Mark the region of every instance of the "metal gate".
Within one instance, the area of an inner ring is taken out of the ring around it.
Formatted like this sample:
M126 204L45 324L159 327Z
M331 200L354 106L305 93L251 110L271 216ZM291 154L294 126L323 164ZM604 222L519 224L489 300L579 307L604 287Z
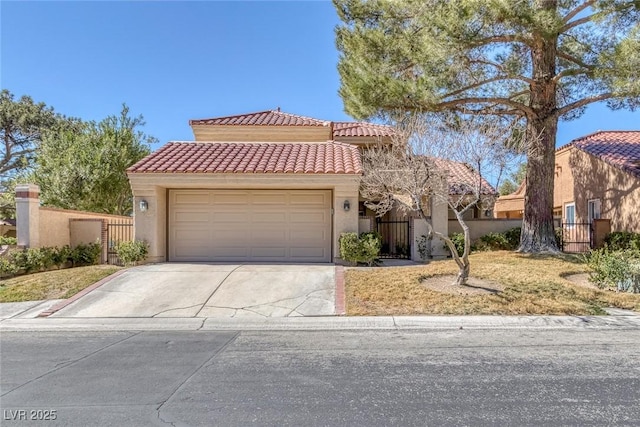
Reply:
M591 223L562 223L562 252L577 253L588 252L593 246L593 229Z
M382 237L382 246L380 254L380 258L410 259L411 255L410 222L408 218L391 218L384 220L381 218L376 218L376 230Z
M133 220L112 220L107 225L107 263L114 265L123 265L117 254L116 248L119 243L133 240Z

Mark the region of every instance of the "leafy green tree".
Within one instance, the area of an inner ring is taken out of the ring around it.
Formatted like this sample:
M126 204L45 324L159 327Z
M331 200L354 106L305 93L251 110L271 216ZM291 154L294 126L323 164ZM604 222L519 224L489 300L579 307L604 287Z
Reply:
M65 130L45 136L39 150L34 174L36 182L41 188L41 198L44 204L64 208L99 212L111 214L128 215L132 210L132 194L125 170L134 163L150 153L149 145L157 140L138 129L145 124L142 116L130 117L128 106L124 105L119 116L110 116L98 123L92 122L84 123L80 132Z
M19 100L15 100L14 94L4 88L0 94L0 137L2 141L0 145L0 180L4 183L12 176L28 168L32 163L35 152L46 132L57 128L64 117L54 112L53 108L47 106L43 103L36 103L28 96L22 96Z
M577 118L590 103L606 101L610 108L636 108L640 103L640 3L635 0L436 0L333 0L342 23L336 30L337 45L341 55L338 67L341 78L341 95L348 113L360 119L378 116L387 117L402 111L456 111L469 114L498 116L525 123L527 131L527 185L520 251L527 252L557 251L553 223L553 189L555 146L558 120Z
M524 181L526 177L526 163L520 163L517 169L508 176L499 187L499 191L500 195L505 195L510 194L515 192Z

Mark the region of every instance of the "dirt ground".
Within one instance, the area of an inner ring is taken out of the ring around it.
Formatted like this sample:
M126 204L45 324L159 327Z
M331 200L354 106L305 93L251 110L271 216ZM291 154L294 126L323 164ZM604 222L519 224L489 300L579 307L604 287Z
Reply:
M471 295L494 294L501 292L504 288L504 286L494 281L482 279L474 277L469 277L467 285L461 286L456 286L452 284L455 282L456 276L454 275L440 275L430 277L422 281L422 284L428 289L439 292L456 295Z

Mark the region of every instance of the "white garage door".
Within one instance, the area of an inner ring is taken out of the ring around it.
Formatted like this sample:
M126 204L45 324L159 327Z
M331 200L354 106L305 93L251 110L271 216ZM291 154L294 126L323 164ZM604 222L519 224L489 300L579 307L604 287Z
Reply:
M195 261L308 262L331 262L331 190L169 190L169 262Z

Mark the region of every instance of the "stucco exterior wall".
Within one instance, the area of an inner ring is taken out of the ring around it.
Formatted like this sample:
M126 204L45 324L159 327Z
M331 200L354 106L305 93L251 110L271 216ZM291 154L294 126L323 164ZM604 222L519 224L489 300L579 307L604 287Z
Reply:
M130 217L121 216L61 209L46 207L39 207L39 243L37 247L46 247L72 245L70 223L70 219L125 220L130 219Z
M195 141L240 142L324 142L332 139L330 126L248 126L232 125L228 126L218 125L214 126L208 125L192 125Z
M73 218L69 220L70 236L70 245L74 247L80 244L87 244L102 240L103 220L99 218L85 218L83 219Z
M254 190L265 189L327 189L333 191L333 226L332 234L333 242L332 247L334 260L339 256L338 238L342 232L358 232L358 196L360 175L339 175L323 174L311 175L287 174L136 174L128 175L135 199L134 224L135 238L147 241L150 246L148 262L164 262L167 258L167 212L168 208L166 196L168 189L250 189ZM149 206L147 212L140 212L139 203L142 199L146 200ZM346 212L343 208L345 200L349 200L350 210Z
M601 199L601 218L611 219L611 231L625 231L640 232L640 217L639 213L640 199L640 179L589 154L574 147L569 147L556 153L556 171L554 191L554 208L562 210L563 221L565 213L564 207L568 203L575 203L575 216L576 222L588 222L588 200Z
M474 240L489 233L500 233L516 227L522 227L522 219L472 219L465 221L465 224L469 226L470 232L470 238ZM457 233L461 233L463 232L462 228L457 220L448 220L449 234Z

